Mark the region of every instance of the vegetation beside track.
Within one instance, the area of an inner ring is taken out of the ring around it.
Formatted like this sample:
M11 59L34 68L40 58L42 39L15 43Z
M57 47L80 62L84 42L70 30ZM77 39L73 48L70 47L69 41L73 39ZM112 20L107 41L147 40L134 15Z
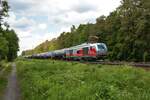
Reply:
M22 95L22 100L146 100L150 99L150 72L144 70L140 68L135 68L128 66L123 65L121 66L113 66L113 67L109 65L91 65L83 64L75 62L53 61L49 60L19 60L18 59L17 64L18 75L20 83Z
M2 98L2 96L7 85L7 77L11 70L10 63L6 63L5 61L1 61L0 64L0 98Z

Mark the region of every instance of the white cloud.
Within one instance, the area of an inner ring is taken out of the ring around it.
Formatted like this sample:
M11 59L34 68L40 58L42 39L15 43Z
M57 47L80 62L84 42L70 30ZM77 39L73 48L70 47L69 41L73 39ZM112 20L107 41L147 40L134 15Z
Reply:
M47 25L44 23L41 24L40 23L38 27L43 30L47 28Z

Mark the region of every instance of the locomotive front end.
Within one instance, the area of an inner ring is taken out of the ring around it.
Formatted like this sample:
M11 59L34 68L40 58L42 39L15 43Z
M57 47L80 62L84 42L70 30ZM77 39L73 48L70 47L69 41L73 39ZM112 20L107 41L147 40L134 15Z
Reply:
M98 59L104 58L107 54L107 50L108 52L106 44L102 43L97 43L96 48L97 48L96 55Z

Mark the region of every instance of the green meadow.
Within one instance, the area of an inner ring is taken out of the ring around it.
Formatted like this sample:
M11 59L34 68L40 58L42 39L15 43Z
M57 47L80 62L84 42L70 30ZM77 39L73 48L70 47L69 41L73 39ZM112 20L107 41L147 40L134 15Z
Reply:
M135 68L130 66L124 65L119 66L101 65L82 64L77 62L54 61L52 60L34 60L28 59L26 60L20 60L16 61L18 74L18 78L20 86L22 98L22 100L150 100L150 72L140 68Z

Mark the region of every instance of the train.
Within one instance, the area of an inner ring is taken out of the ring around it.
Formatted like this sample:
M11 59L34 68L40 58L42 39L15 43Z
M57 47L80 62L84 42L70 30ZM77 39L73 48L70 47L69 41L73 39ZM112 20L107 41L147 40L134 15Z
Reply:
M25 58L38 59L56 59L71 60L93 60L104 59L106 57L108 49L107 48L106 44L104 43L84 43L82 44L68 48L66 48L58 50L47 52L36 54L25 56L24 56Z

